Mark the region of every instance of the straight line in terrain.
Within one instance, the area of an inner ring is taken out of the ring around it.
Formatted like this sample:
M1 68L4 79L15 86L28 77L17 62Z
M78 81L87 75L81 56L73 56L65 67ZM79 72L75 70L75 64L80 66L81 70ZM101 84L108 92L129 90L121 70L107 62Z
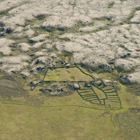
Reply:
M14 105L21 106L34 107L42 108L45 107L51 108L64 107L75 107L88 109L92 109L101 110L106 110L103 108L104 109L93 107L89 107L78 105L63 105L49 106L44 106L30 105L25 104L11 103L6 103L5 101L5 103L1 101L0 102L1 104ZM107 107L106 109L108 109Z

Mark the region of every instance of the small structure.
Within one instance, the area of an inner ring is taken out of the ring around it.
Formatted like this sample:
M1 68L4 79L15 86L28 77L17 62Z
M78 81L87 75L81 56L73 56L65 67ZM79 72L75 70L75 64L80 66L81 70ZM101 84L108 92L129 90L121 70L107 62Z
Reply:
M46 71L46 73L43 79L42 80L43 85L45 85L46 89L40 90L45 93L47 90L47 94L48 93L47 89L49 88L52 90L49 90L51 96L52 95L57 95L57 96L66 94L67 93L71 90L75 90L79 94L82 99L87 101L93 104L103 105L105 106L112 107L121 108L121 101L116 89L113 83L109 84L105 84L108 82L97 78L95 78L91 75L83 70L82 67L74 66L70 66L69 64L69 67L63 66L65 67L48 67ZM38 82L34 82L36 83L31 83L31 87L34 87L38 85ZM108 101L110 105L108 106ZM109 83L111 82L110 80ZM70 90L65 90L68 89Z
M80 90L80 85L78 83L74 83L73 85L73 89L76 90Z

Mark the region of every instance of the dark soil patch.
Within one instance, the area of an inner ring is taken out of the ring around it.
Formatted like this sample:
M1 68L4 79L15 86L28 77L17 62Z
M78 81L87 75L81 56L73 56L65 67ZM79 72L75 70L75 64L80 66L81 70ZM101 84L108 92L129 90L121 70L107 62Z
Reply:
M136 84L134 85L128 85L127 87L127 91L131 93L133 93L137 96L140 96L140 84Z
M25 91L22 87L20 83L16 82L17 81L13 78L9 76L3 76L5 77L1 77L0 80L0 99L9 99L23 96L28 93L26 92L28 91Z
M129 140L139 140L140 136L140 132L139 134L140 130L140 108L132 108L127 111L123 113L118 113L113 116L113 120L114 124L118 127L118 135L122 136L121 137L121 138Z
M29 95L28 91L24 90L22 84L22 83L16 81L19 81L19 79L16 79L11 76L3 76L1 77L0 78L0 101L5 102L3 103L18 104L33 105L37 105L37 106L42 104L44 103L42 98L39 96L31 95L33 96Z

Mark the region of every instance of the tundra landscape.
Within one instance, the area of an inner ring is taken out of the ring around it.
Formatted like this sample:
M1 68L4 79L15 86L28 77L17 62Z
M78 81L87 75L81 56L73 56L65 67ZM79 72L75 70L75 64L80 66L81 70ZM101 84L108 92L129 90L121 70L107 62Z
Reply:
M0 0L0 140L140 140L140 46L140 0L48 0Z

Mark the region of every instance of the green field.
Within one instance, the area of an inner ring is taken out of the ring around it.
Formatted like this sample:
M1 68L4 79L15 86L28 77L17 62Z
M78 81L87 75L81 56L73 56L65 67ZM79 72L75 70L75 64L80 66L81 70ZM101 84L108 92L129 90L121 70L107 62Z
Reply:
M108 140L108 138L112 138L115 134L110 132L115 132L115 129L110 121L110 116L107 111L107 115L105 117L101 115L105 112L101 111L83 108L73 107L63 107L59 106L53 107L32 107L16 105L10 105L0 104L1 118L0 116L1 121L0 126L1 140L56 140L77 140L75 139L82 140L94 140L92 139L99 140L97 139L105 140L103 139Z
M139 140L139 133L134 133L140 130L139 119L139 112L134 112L132 113L127 111L127 107L125 107L121 110L111 111L105 109L97 108L99 107L87 103L80 99L79 95L73 94L72 96L68 96L61 98L62 97L46 98L46 99L43 105L39 106L32 106L23 104L0 103L0 113L1 111L0 120L0 136L1 140L60 140L86 140L127 140ZM135 129L131 133L130 128ZM122 102L126 105L128 103ZM123 124L123 127L120 125Z
M0 91L4 91L0 93L0 140L139 140L140 138L140 108L139 110L140 102L140 98L133 93L128 92L127 87L123 85L119 84L120 88L119 93L122 103L123 108L119 110L110 110L102 106L95 105L85 101L75 92L69 96L55 97L49 97L39 94L37 88L33 91L29 91L29 95L25 96L16 94L17 88L19 92L23 91L22 85L17 85L16 81L10 83L4 79L6 81L0 83ZM8 91L6 95L4 90ZM9 84L8 87L4 85ZM98 75L97 73L93 75ZM7 95L10 93L10 96Z
M59 69L55 69L51 70L49 69L44 79L44 81L87 81L92 80L92 78L88 76L83 73L77 68L57 68Z

